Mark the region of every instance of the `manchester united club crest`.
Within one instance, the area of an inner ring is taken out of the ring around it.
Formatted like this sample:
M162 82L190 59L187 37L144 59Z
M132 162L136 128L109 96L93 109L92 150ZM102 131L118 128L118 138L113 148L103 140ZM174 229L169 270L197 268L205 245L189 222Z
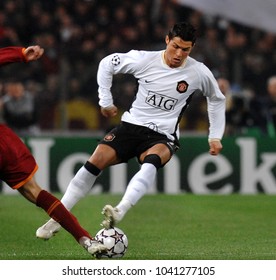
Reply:
M176 90L181 94L187 91L189 84L185 81L181 81L177 83L177 85Z
M104 138L105 141L107 142L111 142L115 137L115 135L113 134L107 134Z

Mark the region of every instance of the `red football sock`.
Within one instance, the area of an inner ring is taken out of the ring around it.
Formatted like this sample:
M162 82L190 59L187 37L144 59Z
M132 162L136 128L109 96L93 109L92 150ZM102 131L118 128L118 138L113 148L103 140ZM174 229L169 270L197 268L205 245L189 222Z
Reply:
M48 215L56 221L66 230L73 235L75 239L79 242L80 238L84 236L91 238L90 234L85 230L81 227L78 221L75 216L66 209L62 203L58 199L48 192L44 190L42 190L39 194L37 198L36 204L39 208L40 207L46 211Z

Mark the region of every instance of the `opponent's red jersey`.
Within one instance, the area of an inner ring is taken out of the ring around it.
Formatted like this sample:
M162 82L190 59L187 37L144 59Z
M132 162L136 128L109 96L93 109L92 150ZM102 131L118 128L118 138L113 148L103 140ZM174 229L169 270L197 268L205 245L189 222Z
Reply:
M29 180L30 180L36 171L37 171L38 167L34 158L28 149L18 136L10 129L5 125L1 124L0 127L0 180L5 181L8 185L14 189L18 189ZM24 47L8 47L6 48L0 48L0 65L2 65L17 62L24 62L26 61L23 53Z
M0 48L0 65L3 65L16 62L27 62L23 53L24 49L23 47L6 47L4 48Z
M34 173L37 171L38 167L34 158L29 150L19 137L10 129L5 125L0 125L0 180L5 181L11 188L16 189L20 188L24 184L33 177Z

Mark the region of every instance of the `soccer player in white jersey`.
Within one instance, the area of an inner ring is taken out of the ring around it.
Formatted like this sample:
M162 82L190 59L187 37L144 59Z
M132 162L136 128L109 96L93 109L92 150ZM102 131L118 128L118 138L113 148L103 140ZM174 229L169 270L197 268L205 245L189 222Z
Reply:
M69 210L83 197L90 191L101 171L109 166L125 162L136 156L141 165L140 169L130 181L120 202L114 207L107 205L103 208L104 220L102 224L106 229L116 225L124 216L143 196L154 183L158 169L163 167L171 158L179 147L179 122L194 93L199 90L207 99L209 123L209 153L214 156L219 154L222 148L221 140L225 127L225 100L212 73L204 64L197 61L189 56L196 41L196 31L193 26L186 22L182 22L174 25L165 38L166 49L158 51L142 51L132 50L127 53L115 53L103 58L99 65L97 78L99 87L99 103L102 114L106 117L114 117L117 113L117 108L113 101L111 90L113 75L121 73L126 74L132 74L138 81L138 88L135 99L130 109L123 114L119 125L112 130L104 137L88 160L71 181L61 201L64 205ZM58 231L60 227L58 223L51 219L44 225L38 229L37 233L42 239L45 234L49 239L49 233Z

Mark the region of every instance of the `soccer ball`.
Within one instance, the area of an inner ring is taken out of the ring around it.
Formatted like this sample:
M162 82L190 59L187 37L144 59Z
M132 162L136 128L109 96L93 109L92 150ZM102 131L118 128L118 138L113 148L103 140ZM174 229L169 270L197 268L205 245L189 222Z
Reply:
M116 227L112 227L114 228L106 229L102 229L95 235L95 239L99 242L106 246L108 249L108 251L104 253L99 255L99 258L119 258L124 256L127 250L128 246L128 239L125 233L120 229Z

